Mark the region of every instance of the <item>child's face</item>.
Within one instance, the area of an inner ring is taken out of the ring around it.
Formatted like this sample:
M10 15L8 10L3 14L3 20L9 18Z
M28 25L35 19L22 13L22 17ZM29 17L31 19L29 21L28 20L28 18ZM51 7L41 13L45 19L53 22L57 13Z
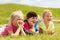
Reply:
M23 25L23 18L19 17L16 17L12 22L14 26L19 27L19 25Z
M29 25L32 25L36 22L37 18L38 17L32 17L28 19Z
M52 19L52 13L46 13L43 18L45 21L51 21Z

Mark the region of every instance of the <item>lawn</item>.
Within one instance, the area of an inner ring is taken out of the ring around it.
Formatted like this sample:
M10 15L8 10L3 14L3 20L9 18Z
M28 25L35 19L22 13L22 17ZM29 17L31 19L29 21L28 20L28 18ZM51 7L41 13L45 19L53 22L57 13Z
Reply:
M42 13L44 9L49 9L53 12L53 16L54 18L52 19L60 19L60 8L47 8L37 7L24 5L14 4L0 4L0 24L5 24L9 22L10 15L13 11L18 10L22 10L24 14L24 18L25 17L27 12L31 11L35 11L37 14L41 15L41 13ZM54 22L55 26L55 35L42 34L31 35L27 35L25 36L20 35L16 37L4 36L6 37L0 37L0 40L60 40L60 23Z
M20 35L16 37L4 36L6 37L0 37L0 40L60 40L60 23L55 23L55 34L54 35L42 34L30 35L28 35L24 36Z

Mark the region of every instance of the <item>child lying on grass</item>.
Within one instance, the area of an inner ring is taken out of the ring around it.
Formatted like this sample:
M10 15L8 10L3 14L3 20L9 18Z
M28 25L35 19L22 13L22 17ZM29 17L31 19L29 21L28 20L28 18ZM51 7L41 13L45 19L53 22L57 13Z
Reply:
M31 11L32 12L28 12L26 16L26 21L25 19L24 26L25 32L28 34L35 34L36 32L36 28L38 27L34 27L35 22L36 24L37 18L37 14L36 13Z
M10 23L6 25L5 29L3 29L5 30L1 32L0 35L1 36L7 35L16 36L20 34L21 32L22 35L26 35L24 31L23 30L23 26L24 22L23 21L24 19L22 11L18 10L19 11L16 11L12 13Z
M50 10L46 10L43 12L42 19L44 19L40 22L39 26L40 24L40 32L42 33L46 33L51 34L51 35L55 33L54 30L54 25L52 21L52 12Z

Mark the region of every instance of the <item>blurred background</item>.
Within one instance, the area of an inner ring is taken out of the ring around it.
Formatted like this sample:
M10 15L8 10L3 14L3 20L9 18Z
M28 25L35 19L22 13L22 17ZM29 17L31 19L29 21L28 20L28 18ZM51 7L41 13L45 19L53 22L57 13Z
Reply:
M0 0L0 4L13 3L17 4L21 4L33 6L43 7L50 8L60 8L60 0Z

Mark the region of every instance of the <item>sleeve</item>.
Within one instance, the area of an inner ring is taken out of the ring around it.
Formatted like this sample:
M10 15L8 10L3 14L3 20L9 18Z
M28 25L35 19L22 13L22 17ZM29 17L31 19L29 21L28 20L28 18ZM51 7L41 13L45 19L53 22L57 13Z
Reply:
M8 33L6 29L6 25L4 28L3 26L1 30L2 30L0 33L0 35L8 35Z
M13 27L11 25L7 25L5 30L6 30L8 34L14 33L13 32Z
M29 30L28 25L25 21L24 25L24 29Z
M39 28L41 28L41 29L46 31L46 28L44 23L43 20L39 22Z
M38 27L38 20L34 25L35 30L38 31L39 30Z

